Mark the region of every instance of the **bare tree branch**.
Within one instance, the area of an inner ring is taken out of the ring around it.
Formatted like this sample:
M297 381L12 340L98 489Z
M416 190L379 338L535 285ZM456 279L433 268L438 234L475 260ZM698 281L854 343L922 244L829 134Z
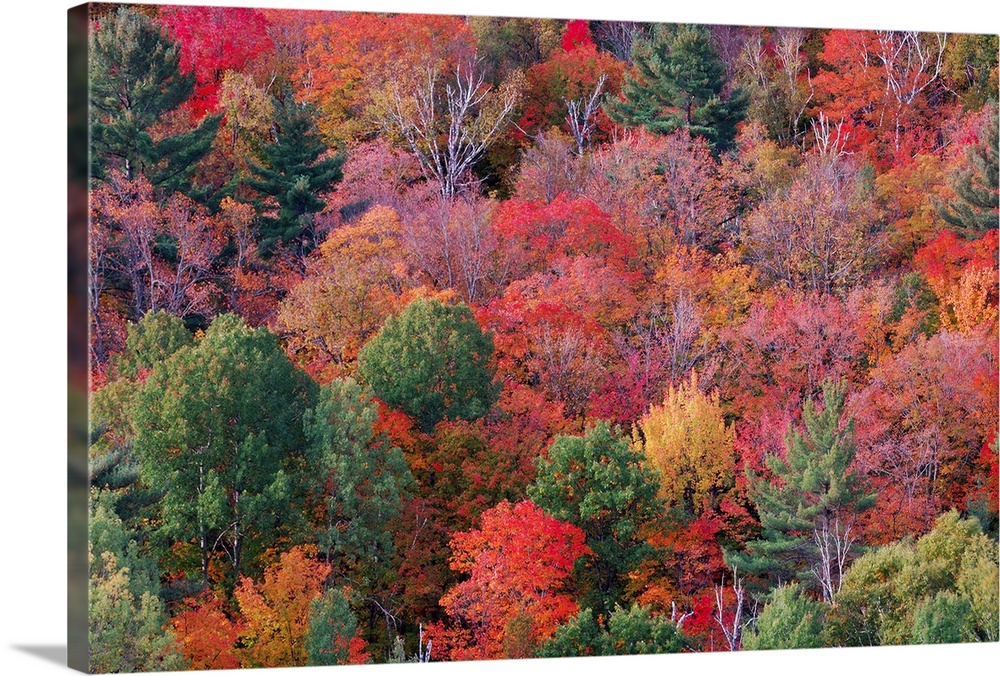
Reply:
M592 94L588 97L582 97L572 100L564 99L568 110L566 119L577 145L577 155L582 157L586 146L589 142L590 137L596 126L596 113L599 106L600 97L607 78L607 74L602 74L598 80Z
M730 651L736 651L740 649L743 629L743 616L745 601L745 591L742 585L742 579L738 577L735 565L732 569L733 575L733 588L736 605L731 623L726 622L725 614L724 589L724 584L715 585L716 612L713 617L722 630Z
M441 76L436 68L428 68L419 83L409 90L402 91L397 81L389 83L389 104L382 118L383 127L403 138L416 159L425 178L439 182L442 197L450 198L476 184L470 177L472 167L499 135L515 107L520 95L520 79L516 77L495 89L485 84L485 74L477 60L465 65L458 65L449 81L442 85Z

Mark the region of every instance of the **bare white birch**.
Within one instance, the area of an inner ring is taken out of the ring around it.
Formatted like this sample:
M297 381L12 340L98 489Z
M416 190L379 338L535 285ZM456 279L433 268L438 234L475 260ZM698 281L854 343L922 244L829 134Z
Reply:
M589 97L580 97L572 100L564 99L568 111L566 119L577 146L577 156L582 157L585 149L596 126L596 114L600 104L600 100L607 78L607 74L602 74L598 80L593 91Z
M744 608L746 599L745 590L742 584L742 579L738 577L735 565L732 570L733 576L733 588L735 599L735 607L731 621L726 621L724 593L725 589L723 582L715 586L716 611L713 617L723 633L730 651L736 651L740 649L744 624L743 620Z
M822 518L813 530L813 538L817 551L818 559L811 571L822 589L824 602L831 604L841 587L843 576L850 561L850 557L856 538L852 526L843 524L838 514L830 518Z
M380 121L387 131L402 138L415 157L425 178L438 182L443 197L450 198L478 184L471 176L472 167L502 132L520 97L523 77L518 74L494 89L485 83L485 72L474 62L457 66L446 82L437 67L428 67L412 87L401 86L396 80L388 84L388 101Z

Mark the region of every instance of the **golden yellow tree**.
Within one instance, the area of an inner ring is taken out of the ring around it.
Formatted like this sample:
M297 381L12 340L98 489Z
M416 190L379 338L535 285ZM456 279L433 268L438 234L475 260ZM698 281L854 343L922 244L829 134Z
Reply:
M734 428L724 422L717 391L707 394L699 390L697 374L692 370L690 381L682 382L678 388L669 387L662 405L654 405L640 421L634 443L641 449L650 464L658 472L660 483L660 496L668 507L682 507L688 515L695 516L716 505L721 495L733 485L735 460L734 444L735 436Z
M943 325L947 329L967 334L971 333L979 327L996 327L998 315L997 300L997 270L969 265L965 268L958 280L949 286L941 295L943 310L941 316Z

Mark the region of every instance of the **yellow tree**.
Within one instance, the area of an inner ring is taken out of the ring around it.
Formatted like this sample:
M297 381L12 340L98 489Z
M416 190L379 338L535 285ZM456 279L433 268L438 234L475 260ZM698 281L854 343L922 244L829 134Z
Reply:
M716 505L722 494L733 486L735 459L734 445L735 435L733 426L725 423L717 392L706 394L700 391L696 373L692 371L690 381L682 382L678 388L669 387L664 402L661 406L654 405L641 420L635 441L660 477L660 496L667 506L683 508L688 515L695 516Z
M996 330L998 316L997 297L997 270L969 265L963 271L958 281L949 287L941 296L942 304L945 311L941 313L942 323L946 329L966 334L970 334L980 328Z

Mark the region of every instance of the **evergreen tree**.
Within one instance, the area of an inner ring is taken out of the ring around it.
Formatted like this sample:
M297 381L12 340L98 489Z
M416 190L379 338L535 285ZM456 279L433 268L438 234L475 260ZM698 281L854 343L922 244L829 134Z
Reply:
M155 139L151 130L162 118L185 102L193 91L194 75L180 73L180 48L171 42L148 17L132 9L124 7L102 20L91 36L90 60L91 156L91 171L94 178L102 179L109 169L121 170L129 181L142 173L157 188L168 194L178 191L202 201L207 200L209 189L192 187L192 174L199 160L207 154L219 128L221 116L207 117L196 129Z
M132 449L130 442L113 445L110 450L98 454L90 460L89 467L91 488L108 494L109 505L123 522L133 523L144 516L148 508L156 504L164 495L163 491L149 489L141 481L141 470L139 462Z
M582 558L577 570L583 594L581 604L592 608L599 614L608 614L624 596L627 574L652 555L652 548L644 541L640 530L658 516L659 508L657 497L658 483L655 472L643 466L643 457L620 432L602 421L581 436L559 436L552 444L546 457L539 458L537 479L528 489L528 495L534 502L554 518L574 524L584 531L587 544L595 555Z
M318 196L342 178L343 153L323 158L329 149L318 133L311 108L295 102L289 93L283 103L276 104L277 113L275 121L276 133L272 142L264 146L260 152L261 164L251 163L252 177L246 180L247 184L265 198L272 197L277 205L276 216L262 216L260 230L260 248L263 254L270 253L279 244L287 245L294 243L300 256L305 255L318 244L313 215L325 208L326 203ZM272 208L259 200L256 205L259 212L266 212Z
M358 357L360 377L382 401L417 419L425 432L431 432L437 423L446 418L472 420L482 417L488 412L495 398L492 337L482 332L470 309L464 304L447 305L435 299L419 298L410 303L398 316L389 318L383 327L361 350Z
M1000 161L998 157L998 107L995 103L990 105L990 111L982 128L981 137L977 143L966 148L966 167L957 171L949 178L949 183L958 197L947 205L936 204L939 215L960 233L968 237L976 237L987 231L998 227L1000 218Z
M643 126L652 133L667 134L679 129L687 129L692 135L705 137L716 154L730 150L734 145L737 124L743 119L750 99L742 89L735 89L723 100L725 85L725 67L712 45L710 35L705 27L686 25L657 25L650 39L635 41L632 52L636 72L627 74L622 89L624 100L611 100L607 106L609 114L615 121L632 126Z
M351 608L348 595L343 589L328 589L322 596L316 598L311 602L308 621L309 629L306 638L306 648L308 655L308 665L313 666L326 666L349 663L351 639L355 636L358 622Z
M602 627L589 607L582 610L568 622L559 628L551 638L541 645L536 654L540 657L600 656L674 653L684 651L689 645L674 623L662 617L653 616L648 607L636 605L627 610L617 606L606 619L607 627Z
M598 623L591 608L584 608L563 625L559 627L553 635L540 646L536 653L538 657L604 656L613 654L609 635Z
M786 438L787 456L771 455L766 461L779 483L749 474L751 493L758 509L763 537L748 544L746 553L729 553L729 564L744 572L765 575L773 582L789 581L797 577L807 583L818 582L825 601L830 603L838 590L856 544L855 517L875 503L875 495L864 493L858 476L850 467L855 455L854 420L841 424L847 383L826 381L823 385L824 409L818 412L810 399L805 403L802 416L805 435L792 428Z

